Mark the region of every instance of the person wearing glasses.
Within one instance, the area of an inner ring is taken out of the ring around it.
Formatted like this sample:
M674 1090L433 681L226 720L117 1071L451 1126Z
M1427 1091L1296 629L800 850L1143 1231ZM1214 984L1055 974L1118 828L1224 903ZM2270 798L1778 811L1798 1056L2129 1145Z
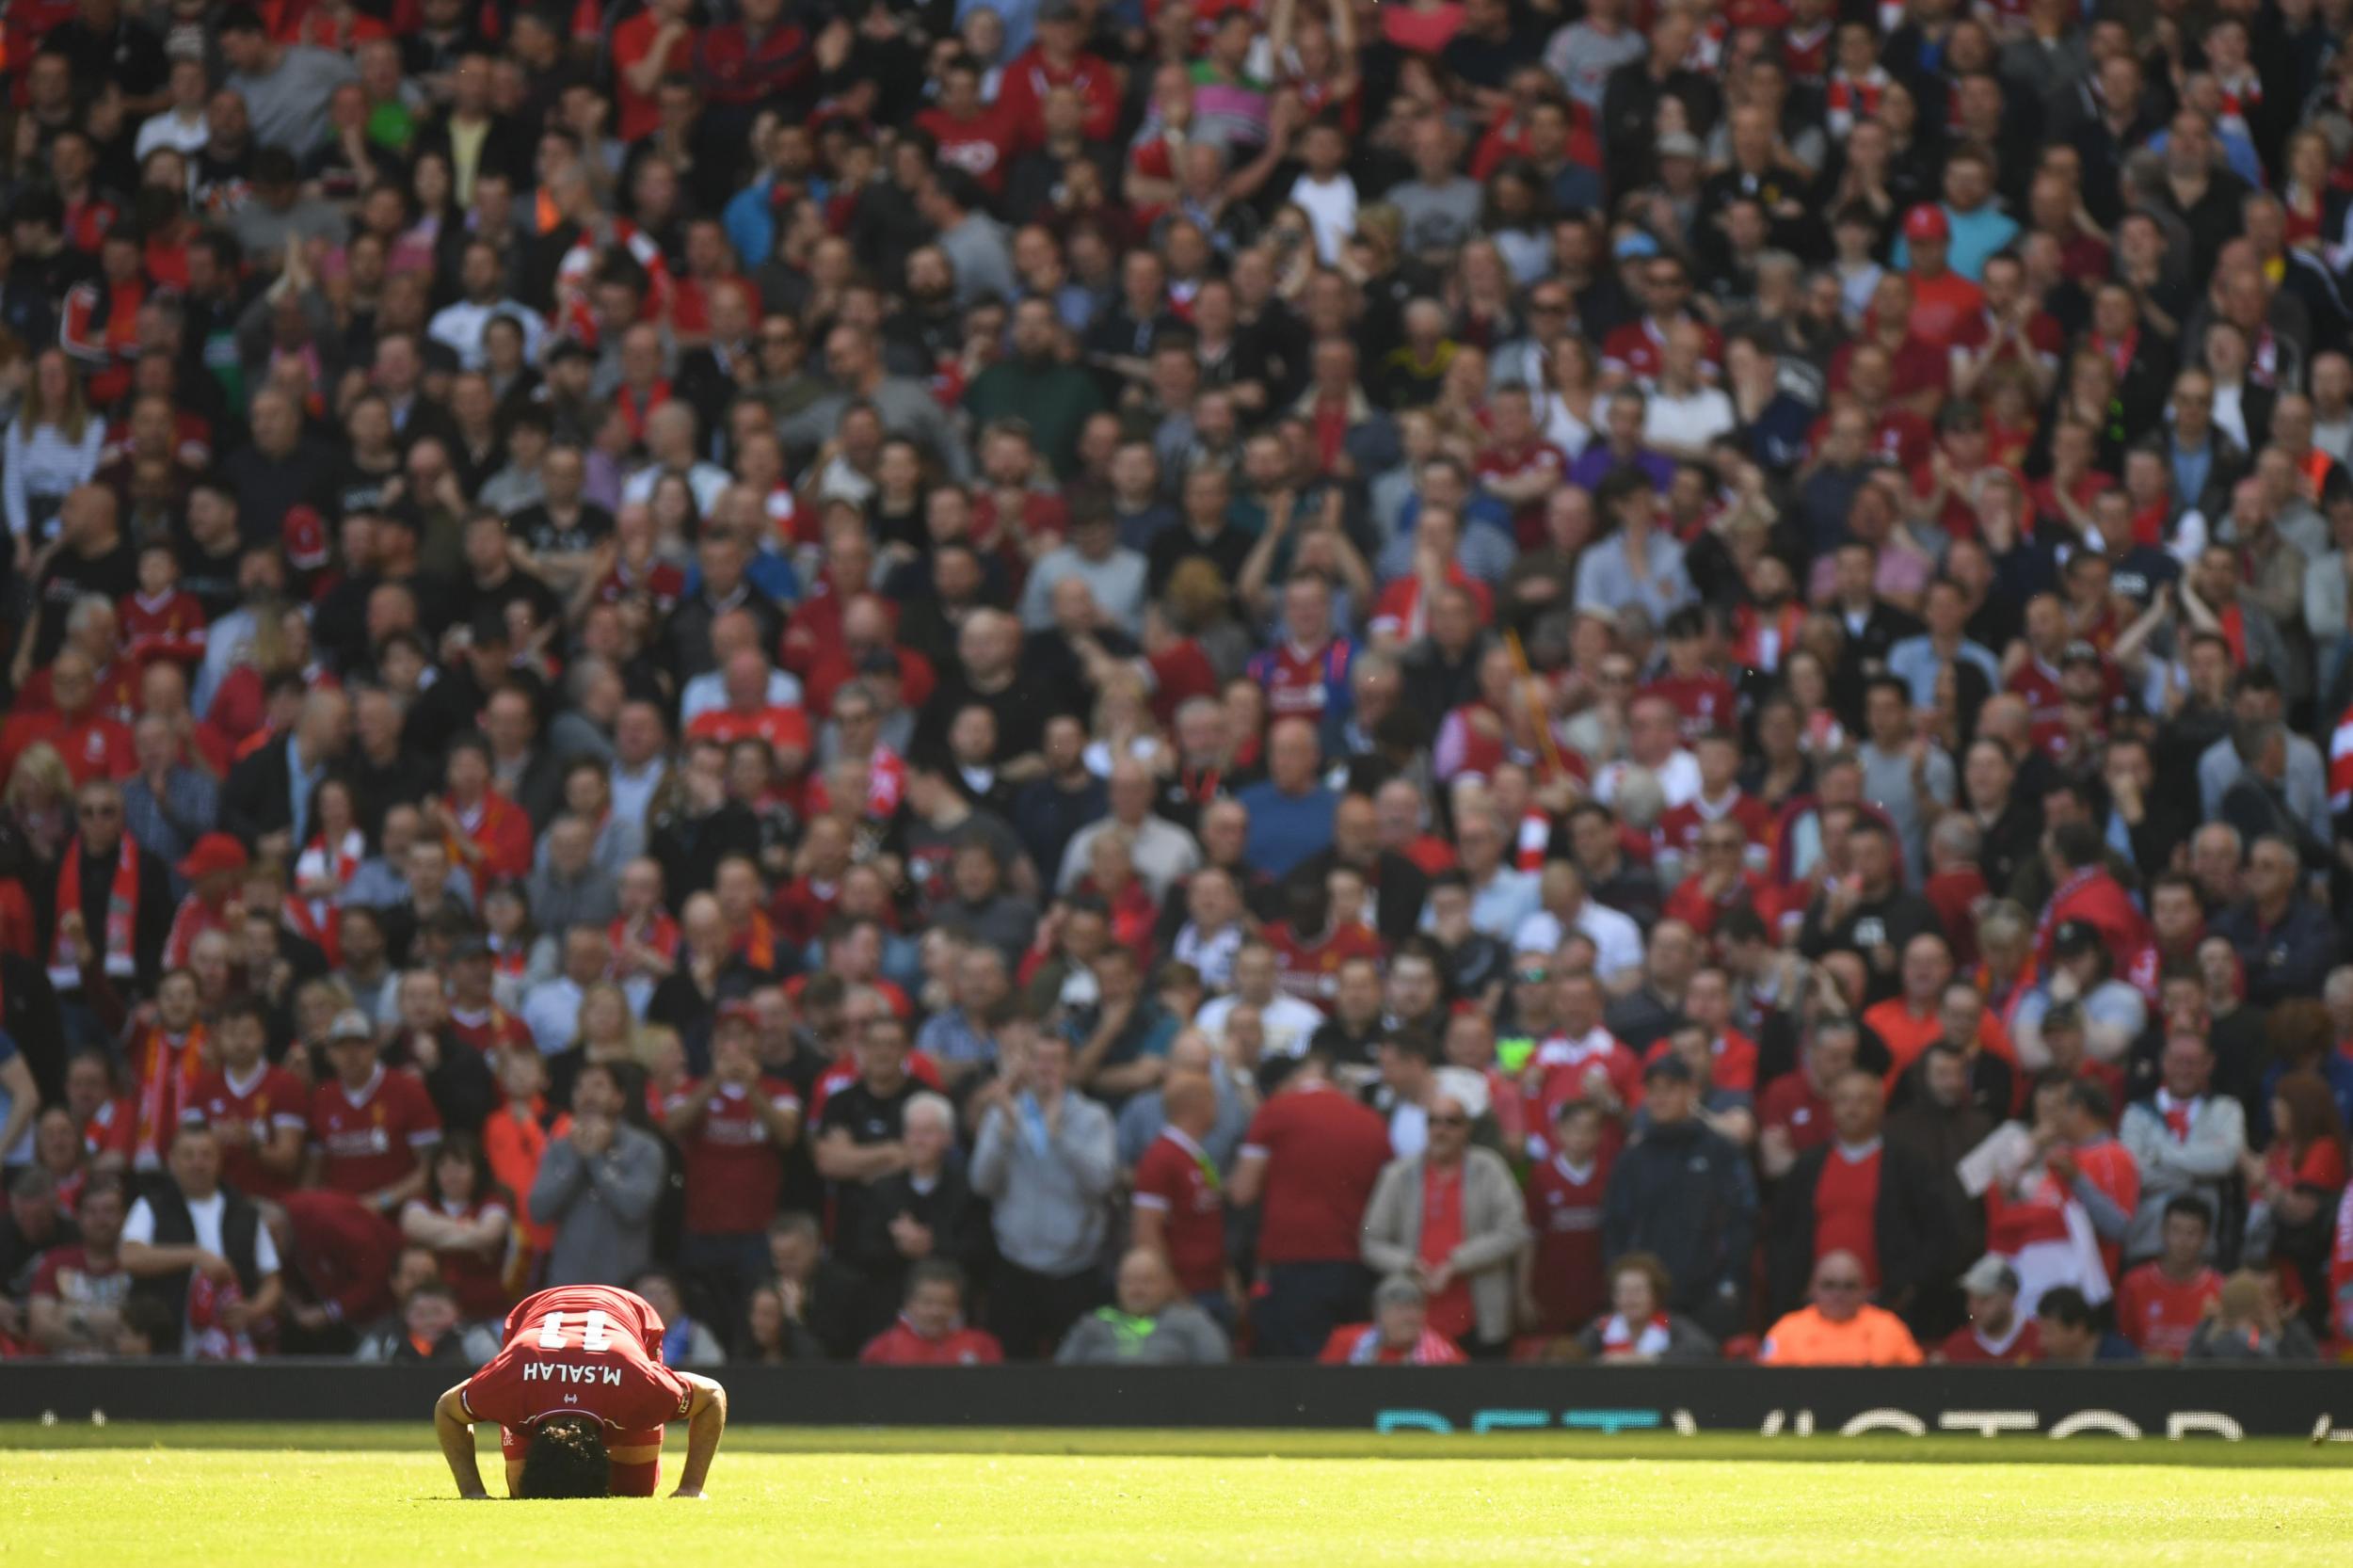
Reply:
M1484 1094L1449 1072L1431 1098L1425 1113L1426 1144L1419 1153L1393 1160L1384 1169L1364 1218L1362 1250L1365 1264L1385 1276L1402 1275L1420 1287L1425 1296L1428 1327L1452 1339L1474 1357L1499 1356L1508 1346L1516 1301L1515 1260L1531 1240L1522 1199L1503 1157L1472 1142L1472 1126Z
M1853 1253L1836 1249L1817 1259L1812 1276L1809 1304L1779 1319L1766 1336L1757 1358L1761 1364L1775 1366L1909 1366L1921 1364L1923 1355L1909 1328L1893 1313L1870 1304L1865 1266Z
M76 1043L100 1044L90 995L103 980L117 990L153 995L176 908L166 865L125 832L121 793L118 785L101 778L83 783L76 793L73 836L57 861L54 880L38 901L40 947L65 1014L67 1032Z

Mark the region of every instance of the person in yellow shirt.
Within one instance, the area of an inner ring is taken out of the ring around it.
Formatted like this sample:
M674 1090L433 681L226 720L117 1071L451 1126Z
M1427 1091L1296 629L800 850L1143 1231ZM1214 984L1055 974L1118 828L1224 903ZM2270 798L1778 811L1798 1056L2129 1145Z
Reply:
M1761 1364L1780 1366L1905 1366L1921 1364L1924 1356L1910 1331L1895 1314L1868 1303L1866 1277L1861 1260L1847 1251L1832 1251L1817 1261L1811 1281L1809 1304L1781 1318L1768 1333L1757 1358Z

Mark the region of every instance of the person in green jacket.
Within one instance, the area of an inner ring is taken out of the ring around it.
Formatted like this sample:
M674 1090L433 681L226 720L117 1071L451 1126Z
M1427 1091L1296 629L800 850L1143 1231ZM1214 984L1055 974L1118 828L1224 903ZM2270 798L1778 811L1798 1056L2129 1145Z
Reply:
M1023 301L1015 309L1012 355L983 371L967 388L963 405L979 426L1016 416L1027 424L1036 449L1051 462L1058 476L1067 476L1075 467L1079 436L1087 418L1104 406L1096 379L1062 356L1064 331L1049 300L1033 297Z

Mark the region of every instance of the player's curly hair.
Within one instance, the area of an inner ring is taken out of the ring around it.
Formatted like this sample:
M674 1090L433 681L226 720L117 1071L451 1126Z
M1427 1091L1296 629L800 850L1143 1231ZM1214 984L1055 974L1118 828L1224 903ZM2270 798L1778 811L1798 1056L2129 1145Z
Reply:
M561 1416L542 1422L531 1435L514 1496L526 1498L572 1498L606 1496L609 1490L609 1463L600 1422L586 1416Z

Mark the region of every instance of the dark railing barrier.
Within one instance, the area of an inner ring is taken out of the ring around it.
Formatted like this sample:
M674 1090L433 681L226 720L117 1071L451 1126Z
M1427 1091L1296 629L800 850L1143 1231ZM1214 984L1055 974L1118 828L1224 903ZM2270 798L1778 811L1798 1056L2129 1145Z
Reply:
M2105 1435L2203 1441L2312 1434L2322 1420L2353 1431L2353 1368L2272 1366L2154 1368L1932 1368L1896 1370L1763 1368L1750 1366L1626 1368L1482 1365L1442 1368L1353 1368L1261 1363L1205 1368L953 1368L894 1369L839 1365L721 1368L736 1422L805 1426L1247 1429L1434 1432L1529 1432L1973 1434L2045 1438ZM96 1411L111 1421L427 1422L433 1399L457 1378L453 1368L285 1361L238 1367L171 1364L84 1365L15 1361L0 1364L0 1421L88 1422Z

